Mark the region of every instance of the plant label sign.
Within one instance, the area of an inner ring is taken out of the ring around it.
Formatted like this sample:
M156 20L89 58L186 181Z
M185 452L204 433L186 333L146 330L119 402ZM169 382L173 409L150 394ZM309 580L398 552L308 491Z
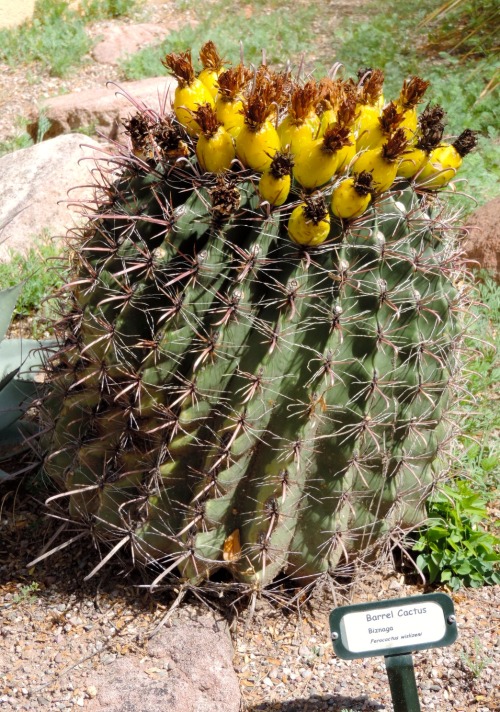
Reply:
M330 614L330 630L335 653L342 658L347 659L404 654L417 650L451 645L457 639L457 629L452 598L442 593L435 593L404 598L387 600L366 604L358 604L337 608Z

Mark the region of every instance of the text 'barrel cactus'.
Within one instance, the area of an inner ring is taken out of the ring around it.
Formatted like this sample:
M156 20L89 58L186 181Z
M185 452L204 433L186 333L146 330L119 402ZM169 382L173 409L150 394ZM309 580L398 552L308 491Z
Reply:
M397 101L384 103L380 70L362 70L357 80L301 80L263 65L252 72L242 65L226 69L211 42L200 52L205 69L196 77L189 52L167 55L165 63L178 79L171 115L140 109L126 124L131 148L123 147L100 168L106 184L84 230L72 241L75 269L62 322L66 340L49 368L49 392L44 408L48 425L45 471L62 490L51 503L69 502L69 517L111 548L110 556L128 547L136 563L152 568L155 586L174 574L197 585L223 566L238 581L260 589L283 572L303 580L335 570L359 556L370 556L392 537L423 520L423 505L443 469L443 454L453 431L448 418L460 362L462 293L454 229L435 190L447 184L476 140L469 129L452 145L442 142L444 110L430 106L416 114L428 84L416 76L406 82Z

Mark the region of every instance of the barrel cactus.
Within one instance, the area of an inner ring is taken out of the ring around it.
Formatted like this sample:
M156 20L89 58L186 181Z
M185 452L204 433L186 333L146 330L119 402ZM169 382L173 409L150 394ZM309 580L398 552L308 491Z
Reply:
M424 519L424 502L446 468L445 452L455 429L450 418L460 371L465 296L454 224L438 191L445 187L476 140L469 129L451 145L443 141L444 111L430 104L416 116L428 84L416 76L408 80L396 101L384 102L380 70L361 70L357 79L300 80L289 72L277 73L268 68L227 67L210 43L211 71L196 73L189 52L167 55L164 62L178 80L171 113L140 109L126 122L127 142L101 165L102 185L84 230L70 238L74 267L58 329L65 336L48 369L44 471L60 489L48 504L70 507L65 516L110 550L105 559L128 550L134 563L148 570L153 587L176 577L196 586L223 568L238 582L260 590L282 573L306 582L360 558L368 558Z

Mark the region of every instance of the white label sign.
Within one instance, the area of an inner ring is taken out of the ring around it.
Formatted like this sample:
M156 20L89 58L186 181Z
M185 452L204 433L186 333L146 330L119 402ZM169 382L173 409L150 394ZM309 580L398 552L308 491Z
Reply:
M442 608L436 603L432 601L425 601L420 603L408 605L401 605L349 613L343 616L340 626L342 641L345 647L352 653L371 652L380 649L397 648L407 646L433 643L443 639L446 631L446 623Z

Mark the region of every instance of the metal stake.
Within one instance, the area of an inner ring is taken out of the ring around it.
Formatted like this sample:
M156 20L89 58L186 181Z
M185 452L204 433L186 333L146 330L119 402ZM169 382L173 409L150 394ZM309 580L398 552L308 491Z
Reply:
M412 653L407 654L393 655L385 655L385 662L391 693L392 700L394 708L394 712L421 712L414 671Z

